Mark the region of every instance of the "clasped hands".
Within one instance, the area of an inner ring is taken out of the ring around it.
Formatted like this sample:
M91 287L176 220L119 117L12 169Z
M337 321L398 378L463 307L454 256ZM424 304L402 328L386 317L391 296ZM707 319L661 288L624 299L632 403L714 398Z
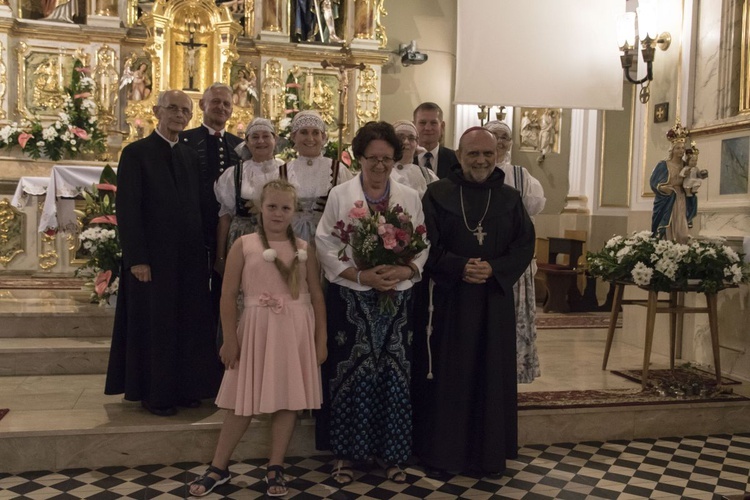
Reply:
M137 279L142 282L151 282L151 270L149 265L141 264L143 265L135 265L130 268L131 272L135 277Z
M465 266L462 277L464 282L472 284L484 284L491 277L493 273L491 265L486 261L484 261L479 258L470 258Z
M388 265L380 265L369 269L360 271L359 282L363 285L369 286L381 292L395 289L398 283L409 279L412 275L412 268L408 266Z

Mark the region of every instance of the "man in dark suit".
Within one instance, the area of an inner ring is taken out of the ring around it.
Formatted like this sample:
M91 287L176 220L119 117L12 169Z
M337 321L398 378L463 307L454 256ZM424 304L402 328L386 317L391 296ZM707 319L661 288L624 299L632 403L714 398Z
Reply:
M202 215L205 244L208 251L207 271L210 277L213 316L218 321L221 286L221 274L214 269L218 268L223 269L223 262L217 262L216 246L219 205L214 194L214 183L228 167L236 165L240 160L235 148L244 141L240 138L224 130L233 110L232 88L222 83L215 83L207 88L199 102L199 106L203 112L203 121L201 126L180 133L181 142L195 150L200 158L201 184L201 197L204 210Z
M150 135L123 148L118 168L117 217L122 253L122 269L105 390L106 394L123 394L126 400L141 401L143 407L159 416L174 415L178 406L194 408L200 405L200 400L216 396L223 372L215 346L206 265L206 252L201 222L200 168L197 154L191 148L179 143L178 135L192 118L192 101L183 91L174 90L161 93L153 111L158 120L157 129Z
M438 104L431 102L424 102L413 111L413 120L418 132L419 145L427 151L415 156L414 163L432 169L440 179L448 176L452 166L458 162L455 151L440 144L445 130L445 123L443 119L443 112Z

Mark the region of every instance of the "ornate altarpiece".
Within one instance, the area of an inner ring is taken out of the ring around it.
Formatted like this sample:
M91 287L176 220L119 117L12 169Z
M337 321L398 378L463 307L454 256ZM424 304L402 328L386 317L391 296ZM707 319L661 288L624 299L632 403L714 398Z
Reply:
M158 0L152 3L134 0L59 0L53 5L35 0L0 0L0 127L38 115L47 124L58 118L63 87L69 84L74 57L87 64L97 85L95 98L99 122L108 133L109 153L104 160L114 164L123 145L150 134L156 124L152 109L161 90L182 88L194 101L193 127L203 121L198 105L202 90L217 80L233 88L235 110L227 128L239 134L254 116L269 116L280 128L291 109L318 109L326 121L332 140L342 126L345 143L350 141L355 130L364 122L379 118L381 66L387 62L384 0L321 0L320 5L335 5L337 18L325 27L321 15L313 34L318 41L294 42L295 0L233 0L216 4L210 0ZM41 235L35 232L38 203L34 203L13 217L0 217L0 234L16 234L19 215L24 218L25 238L3 238L1 270L69 272L75 265L76 239L68 235ZM0 192L0 201L11 198L10 185L22 176L48 176L52 162L29 161L18 148L0 153L0 178L7 179ZM10 207L4 207L3 214L11 214Z

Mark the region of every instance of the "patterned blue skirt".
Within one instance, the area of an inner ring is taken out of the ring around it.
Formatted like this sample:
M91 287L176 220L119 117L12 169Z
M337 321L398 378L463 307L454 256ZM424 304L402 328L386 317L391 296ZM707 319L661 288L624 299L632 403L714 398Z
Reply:
M397 313L392 316L381 313L378 303L379 292L373 290L361 292L330 283L327 288L328 358L323 367L324 404L317 416L316 438L318 448L331 450L337 458L363 462L377 457L390 465L403 463L411 456L412 430L412 409L410 393L411 347L413 333L411 315L411 289L392 294Z

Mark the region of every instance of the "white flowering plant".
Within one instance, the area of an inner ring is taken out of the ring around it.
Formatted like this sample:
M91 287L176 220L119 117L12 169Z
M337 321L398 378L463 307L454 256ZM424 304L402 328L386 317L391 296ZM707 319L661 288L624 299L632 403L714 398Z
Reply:
M731 285L736 285L750 281L750 265L743 262L743 256L724 244L723 240L695 239L686 244L655 238L650 231L640 231L627 237L615 236L609 240L601 251L587 253L587 260L590 273L607 281L619 281L630 282L642 287L659 291L666 291L684 289L689 285L696 285L698 291L712 293Z
M75 58L70 86L64 89L63 108L54 122L46 126L38 117L31 120L22 120L20 124L15 122L0 128L0 148L9 148L19 145L25 154L36 160L43 155L56 162L64 157L74 158L83 153L101 154L106 149L104 132L99 128L96 114L98 110L94 100L95 82L89 75L90 71L80 60Z
M118 292L121 258L122 254L120 245L116 214L116 175L110 166L105 166L98 184L93 185L89 191L84 192L83 196L86 203L84 211L77 213L84 221L85 228L79 236L84 253L88 256L88 262L76 270L76 276L86 278L92 290L91 301L103 305L107 304L110 297Z

